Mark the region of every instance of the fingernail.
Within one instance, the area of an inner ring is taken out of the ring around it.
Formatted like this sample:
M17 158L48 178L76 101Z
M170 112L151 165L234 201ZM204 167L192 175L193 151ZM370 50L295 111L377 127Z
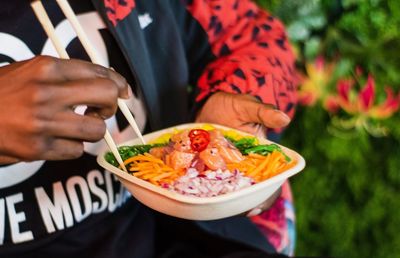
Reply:
M279 118L281 123L284 124L281 126L285 126L289 124L291 120L291 118L285 113L279 110L274 111L278 114L279 114Z
M127 85L127 90L123 91L123 94L122 98L126 99L130 99L133 95L133 93L131 89L131 87L128 83Z
M251 210L247 215L247 217L250 217L260 215L262 213L262 209L260 208L255 208Z

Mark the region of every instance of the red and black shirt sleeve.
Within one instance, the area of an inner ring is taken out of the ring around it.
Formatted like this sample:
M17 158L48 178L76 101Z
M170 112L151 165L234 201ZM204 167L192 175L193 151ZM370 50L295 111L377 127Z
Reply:
M205 65L200 72L196 82L197 88L196 101L201 101L214 92L219 91L249 94L254 96L264 103L271 104L293 117L296 101L296 92L297 78L295 70L295 58L288 41L283 24L278 20L249 0L184 0L185 7L195 22L199 23L207 38L206 42L213 57ZM205 48L196 47L200 51Z
M177 117L193 117L197 108L214 92L220 91L253 95L264 103L271 104L293 117L297 100L296 93L297 79L295 68L295 58L288 41L283 24L264 10L260 8L251 0L175 0L165 1L103 0L107 18L116 29L116 33L121 38L129 60L138 60L138 54L142 60L153 60L147 68L142 64L136 67L142 83L146 85L144 92L152 118L154 128L162 127L167 123L161 121L178 122ZM154 20L152 25L138 31L138 17L148 13ZM163 99L158 98L158 92L168 86L168 92L176 92ZM187 94L186 88L187 82L195 88L191 94ZM146 44L133 54L132 50L144 40ZM153 82L148 79L155 70L158 76L152 78ZM164 99L175 100L173 107ZM192 107L193 97L197 102ZM182 110L188 110L189 115L185 114ZM163 113L158 117L153 114Z

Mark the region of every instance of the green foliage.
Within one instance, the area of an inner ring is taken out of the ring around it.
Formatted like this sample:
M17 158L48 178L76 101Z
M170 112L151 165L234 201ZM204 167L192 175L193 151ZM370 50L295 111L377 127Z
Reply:
M393 257L400 257L400 236L397 231L400 227L400 112L381 123L390 130L390 135L383 138L374 138L364 130L360 130L350 135L344 134L331 134L331 117L319 104L311 108L300 108L290 127L285 133L282 144L296 150L303 155L307 163L305 170L292 179L297 215L298 240L296 254L300 256L326 256L351 258L366 257L382 258ZM259 4L268 9L286 24L289 36L298 51L300 68L320 54L337 63L334 78L342 77L354 71L355 66L361 66L365 73L373 74L377 83L377 100L384 100L383 86L388 85L398 91L400 87L400 60L397 49L400 44L400 2L396 0L344 0L340 1L316 0L258 0Z
M379 139L373 138L363 131L351 138L340 138L330 135L326 129L326 125L329 118L325 111L320 108L299 110L295 120L285 135L283 144L299 151L307 161L306 169L292 180L297 214L298 246L296 251L298 255L327 255L337 257L374 257L378 258L393 257L400 253L399 236L396 229L400 226L400 201L398 197L400 192L400 139L393 136Z
M340 39L341 41L337 41L336 46L342 55L353 59L366 68L378 78L382 81L393 86L398 86L400 79L399 71L400 63L399 58L397 58L397 47L400 43L400 6L397 0L377 0L373 1L367 0L361 0L359 1L344 1L344 13L337 22L336 26L330 30L333 35L331 41ZM328 43L333 45L333 41Z
M400 5L397 0L347 0L339 1L317 0L284 0L280 1L274 0L257 0L259 4L269 10L286 24L289 37L300 50L299 58L302 63L314 59L316 55L322 53L328 57L335 58L339 55L352 61L354 65L359 65L375 75L377 81L399 88L400 80L400 61L397 48L400 44Z

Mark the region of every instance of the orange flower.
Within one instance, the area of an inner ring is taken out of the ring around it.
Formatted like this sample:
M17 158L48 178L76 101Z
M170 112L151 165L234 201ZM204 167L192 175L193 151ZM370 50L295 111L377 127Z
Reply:
M337 96L338 101L338 105L348 113L352 114L357 112L357 106L355 102L352 99L351 89L353 88L354 84L354 80L348 79L343 79L338 81L337 85L338 97Z
M348 114L357 115L378 119L384 119L389 117L399 109L400 105L400 97L394 97L394 93L390 87L385 87L386 94L386 98L384 102L380 104L375 104L376 93L375 90L375 81L372 75L369 75L367 81L362 89L358 93L354 88L354 80L343 79L338 81L337 86L337 94L328 96L325 101L324 106L328 111L333 113L337 112L340 108L347 112Z
M327 96L326 100L325 98L324 106L327 111L331 113L337 113L340 109L339 101L337 96L329 95L331 96Z
M367 81L367 82L363 89L359 92L358 99L358 105L359 105L358 109L362 112L368 113L369 109L370 110L374 103L375 97L375 81L371 75L369 75Z
M328 84L331 78L332 73L334 69L334 65L332 64L327 65L323 57L321 56L316 59L314 63L306 63L306 69L307 75L303 75L299 93L299 103L305 106L311 106L315 105L318 100L324 97L326 93L327 84Z
M369 113L371 117L376 118L384 119L389 117L398 110L399 110L400 104L400 94L396 97L394 97L394 93L390 87L385 87L386 97L387 95L385 102L370 109Z

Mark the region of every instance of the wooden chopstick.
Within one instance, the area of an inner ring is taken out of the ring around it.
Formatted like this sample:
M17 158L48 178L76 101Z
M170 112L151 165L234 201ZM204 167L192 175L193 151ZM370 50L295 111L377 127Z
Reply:
M90 41L86 33L83 29L76 16L73 10L69 4L67 0L56 0L56 1L66 17L71 24L73 28L84 48L92 62L99 65L103 65L104 62ZM133 116L123 99L118 99L118 105L123 114L128 121L132 128L143 144L147 143L146 142L143 137L141 132Z
M41 1L40 0L36 0L31 2L31 6L35 13L38 19L46 33L52 42L60 58L69 59L69 56L58 37L56 34L54 27ZM122 159L118 151L118 149L111 135L107 128L105 133L104 138L106 142L122 169L127 172L127 170Z

